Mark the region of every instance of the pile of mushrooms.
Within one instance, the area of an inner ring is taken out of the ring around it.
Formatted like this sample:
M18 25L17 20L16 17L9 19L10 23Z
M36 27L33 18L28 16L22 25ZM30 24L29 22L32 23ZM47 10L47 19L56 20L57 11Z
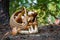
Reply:
M10 26L12 29L12 33L11 31L12 35L16 35L17 33L26 34L37 33L38 31L38 26L36 16L37 16L37 12L33 11L27 11L25 7L20 10L22 11L19 11L13 14L12 15L10 19Z

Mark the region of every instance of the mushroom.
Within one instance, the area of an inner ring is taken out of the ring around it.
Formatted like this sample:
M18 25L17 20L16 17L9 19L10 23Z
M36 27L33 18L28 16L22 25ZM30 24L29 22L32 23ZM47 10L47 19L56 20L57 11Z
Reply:
M14 13L11 17L10 21L10 25L12 29L12 35L16 35L18 33L25 34L34 33L38 32L37 21L36 23L37 20L36 19L37 13L32 11L29 11L28 14L25 8L20 12Z
M30 27L29 28L29 33L37 33L38 31L37 22L32 22L34 23L29 23Z
M17 28L15 27L13 28L12 29L11 35L12 33L12 35L16 35L17 33Z
M30 11L28 13L28 23L30 21L34 21L37 15L37 13Z

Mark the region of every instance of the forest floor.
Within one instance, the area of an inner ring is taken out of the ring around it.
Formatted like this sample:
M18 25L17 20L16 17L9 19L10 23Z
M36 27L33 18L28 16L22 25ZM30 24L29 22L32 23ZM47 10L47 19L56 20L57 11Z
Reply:
M60 26L56 25L50 25L46 26L47 25L40 27L39 28L39 32L36 34L27 34L29 35L25 34L17 34L16 36L8 35L6 37L5 36L3 40L60 40ZM9 25L7 26L0 25L0 40L4 35L5 33L11 30L9 27Z

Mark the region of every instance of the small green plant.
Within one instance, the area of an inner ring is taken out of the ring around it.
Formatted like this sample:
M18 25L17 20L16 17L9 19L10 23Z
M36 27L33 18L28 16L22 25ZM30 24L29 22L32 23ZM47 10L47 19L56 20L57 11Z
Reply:
M60 13L60 0L28 0L30 1L26 0L10 0L9 7L9 12L10 16L15 12L19 10L20 10L20 8L24 6L24 8L25 6L27 10L33 10L37 11L38 15L37 16L38 23L41 25L44 25L49 23L49 19L48 21L49 17L49 14L51 18L50 19L51 21L50 22L54 23L56 17L59 17Z

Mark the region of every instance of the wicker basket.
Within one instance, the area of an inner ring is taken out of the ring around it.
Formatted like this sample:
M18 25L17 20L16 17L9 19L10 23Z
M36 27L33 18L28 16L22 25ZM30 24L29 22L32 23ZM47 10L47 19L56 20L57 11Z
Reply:
M12 28L16 27L22 29L24 29L24 26L22 24L15 21L14 16L20 13L20 11L13 13L10 19L10 27Z

